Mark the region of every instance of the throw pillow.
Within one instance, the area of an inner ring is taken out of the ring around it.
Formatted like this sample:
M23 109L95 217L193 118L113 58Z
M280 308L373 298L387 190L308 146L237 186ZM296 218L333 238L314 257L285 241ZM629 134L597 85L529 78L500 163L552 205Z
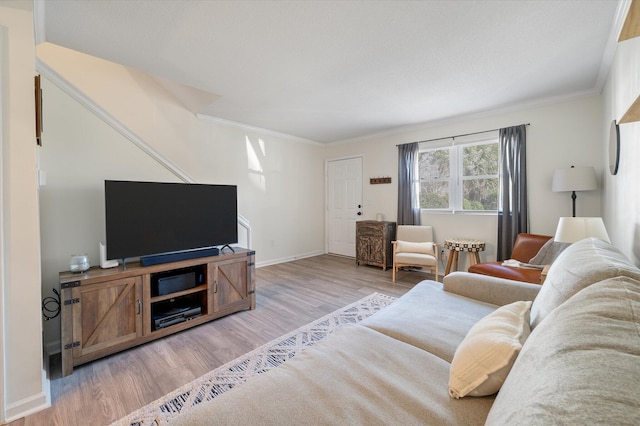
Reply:
M434 255L434 247L432 242L411 242L397 240L397 252L412 253L420 253Z
M571 244L569 243L556 242L552 238L545 243L534 257L530 259L529 263L535 265L548 265L552 264L555 259Z
M501 307L476 323L470 330L457 349L451 363L449 383L449 393L451 397L456 399L466 396L483 396L495 394L499 390L507 376L524 342L530 333L529 314L532 301L519 301Z

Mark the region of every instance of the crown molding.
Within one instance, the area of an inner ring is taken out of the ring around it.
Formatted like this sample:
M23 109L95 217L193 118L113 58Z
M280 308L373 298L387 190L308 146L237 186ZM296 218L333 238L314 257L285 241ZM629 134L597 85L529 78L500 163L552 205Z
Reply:
M386 137L425 130L438 127L466 122L472 120L487 118L528 109L536 108L563 103L599 95L602 90L597 88L587 90L566 95L562 95L535 100L505 107L487 110L424 122L413 125L400 126L380 132L343 140L327 143L327 146L356 143L376 138Z
M622 18L617 32L618 36L618 42L620 42L640 36L640 1L636 0L624 0L619 3L617 11L619 15L615 18Z
M608 77L615 55L618 43L618 39L620 35L631 6L631 0L623 0L618 2L608 37L603 54L597 80L595 86L599 92L602 91Z

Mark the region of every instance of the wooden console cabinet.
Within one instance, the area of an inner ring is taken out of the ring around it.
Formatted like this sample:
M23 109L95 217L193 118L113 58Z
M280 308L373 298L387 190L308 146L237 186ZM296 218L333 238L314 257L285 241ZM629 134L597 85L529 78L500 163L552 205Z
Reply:
M144 267L137 263L127 264L126 268L101 269L95 266L84 273L60 272L61 306L62 375L72 374L73 367L140 344L246 309L255 309L255 252L235 247L235 253L228 251L220 255ZM158 278L183 271L195 271L197 278L196 287L159 295ZM153 317L184 306L201 308L200 314L188 320L164 327L157 327Z
M393 253L392 242L395 238L396 230L396 222L374 221L358 221L356 224L356 261L358 265L365 264L379 266L385 270L393 265Z

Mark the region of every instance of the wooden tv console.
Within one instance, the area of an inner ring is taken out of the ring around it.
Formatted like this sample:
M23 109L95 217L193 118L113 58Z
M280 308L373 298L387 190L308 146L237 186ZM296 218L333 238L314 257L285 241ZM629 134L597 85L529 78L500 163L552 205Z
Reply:
M245 309L255 309L255 251L235 248L235 254L227 249L221 255L174 262L144 267L137 263L128 263L125 270L122 266L110 269L94 267L83 273L61 272L59 277L61 288L61 326L62 376L72 374L75 366L121 351ZM197 278L196 287L167 293L166 287L159 290L158 278L184 273L194 271ZM199 308L199 315L191 315L189 320L177 319L175 324L156 326L155 318L162 318L173 308Z

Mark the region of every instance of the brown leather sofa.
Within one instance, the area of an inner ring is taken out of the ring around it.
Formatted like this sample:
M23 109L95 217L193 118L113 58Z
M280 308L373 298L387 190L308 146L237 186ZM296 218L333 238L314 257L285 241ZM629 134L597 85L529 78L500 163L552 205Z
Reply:
M486 262L473 265L469 268L469 272L503 278L536 284L541 284L541 270L507 266L503 266L501 262ZM538 252L543 245L553 237L543 235L520 233L516 238L511 258L527 264Z

